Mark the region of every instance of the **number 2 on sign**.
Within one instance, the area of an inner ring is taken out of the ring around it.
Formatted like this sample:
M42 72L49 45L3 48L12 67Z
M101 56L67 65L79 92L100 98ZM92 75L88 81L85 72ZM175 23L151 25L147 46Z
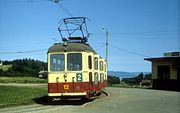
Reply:
M64 89L67 90L69 89L69 85L64 85Z

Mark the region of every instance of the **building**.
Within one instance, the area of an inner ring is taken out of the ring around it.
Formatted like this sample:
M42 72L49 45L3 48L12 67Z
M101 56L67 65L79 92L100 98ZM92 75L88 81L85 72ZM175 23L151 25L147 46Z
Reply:
M152 63L152 87L155 89L159 89L172 90L176 90L180 91L180 52L172 52L170 53L164 53L164 57L152 58L145 58L145 60L153 62Z
M3 61L0 60L0 66L4 65L3 64Z
M47 71L45 70L41 70L39 73L39 78L47 78Z

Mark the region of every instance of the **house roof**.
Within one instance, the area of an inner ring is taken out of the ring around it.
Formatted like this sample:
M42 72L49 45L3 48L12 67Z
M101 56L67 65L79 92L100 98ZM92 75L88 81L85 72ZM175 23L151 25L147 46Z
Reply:
M48 49L48 53L57 52L91 52L96 53L94 49L88 44L82 43L72 43L69 42L65 43L59 43L55 44Z
M146 58L143 60L152 61L150 62L159 61L169 61L176 62L180 62L180 56L175 56L177 57L164 57L150 58Z

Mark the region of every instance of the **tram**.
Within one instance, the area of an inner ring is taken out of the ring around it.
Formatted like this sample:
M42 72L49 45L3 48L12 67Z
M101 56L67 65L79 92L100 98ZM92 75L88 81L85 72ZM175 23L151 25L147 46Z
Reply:
M63 41L62 43L56 43L48 49L48 96L51 97L61 97L59 98L68 97L82 97L89 98L93 96L97 93L99 92L106 87L107 87L107 64L106 60L100 57L95 51L87 42L87 37L84 36L80 37L72 37L70 32L74 30L72 29L68 29L68 39L64 37L62 37ZM71 18L67 18L62 20L63 23L68 24L68 23L80 26L81 27L75 28L74 27L75 30L79 29L82 33L82 26L85 22L85 17L75 17ZM59 27L58 29L61 34L61 36L63 36L61 32L66 30L59 29L61 28ZM75 22L76 24L73 23Z

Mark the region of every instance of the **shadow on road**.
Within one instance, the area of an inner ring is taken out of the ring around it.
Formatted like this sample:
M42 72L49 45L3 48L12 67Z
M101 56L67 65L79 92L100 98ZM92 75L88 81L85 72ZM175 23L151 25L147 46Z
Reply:
M52 99L47 96L42 96L44 97L41 97L33 99L34 102L35 100L35 103L45 105L82 105L89 102L91 102L95 99L80 99L66 100L57 100L53 101Z

